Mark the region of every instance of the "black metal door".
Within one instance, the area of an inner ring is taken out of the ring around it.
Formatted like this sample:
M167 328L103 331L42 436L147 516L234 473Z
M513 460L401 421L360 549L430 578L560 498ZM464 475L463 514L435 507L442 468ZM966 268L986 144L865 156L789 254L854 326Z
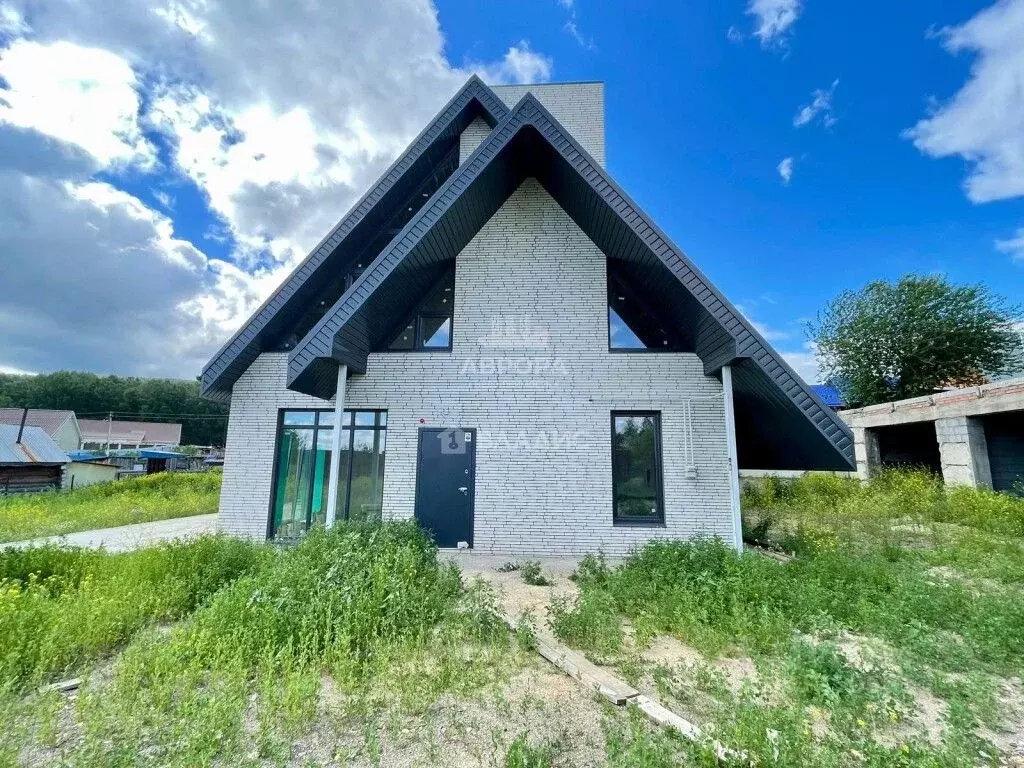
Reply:
M475 429L456 428L420 428L419 435L415 513L416 520L433 536L438 547L456 547L462 542L473 546L473 508L475 477Z

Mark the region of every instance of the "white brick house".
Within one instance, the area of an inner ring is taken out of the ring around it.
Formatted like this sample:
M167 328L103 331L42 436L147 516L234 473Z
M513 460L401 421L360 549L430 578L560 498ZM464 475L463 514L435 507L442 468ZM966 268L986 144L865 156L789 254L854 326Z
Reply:
M203 374L204 393L231 403L220 513L225 530L254 537L289 536L330 518L416 518L445 546L464 544L492 552L577 553L599 549L617 555L650 538L714 535L738 544L737 467L849 468L853 450L848 431L604 172L603 87L598 82L488 88L474 77L240 332L211 360Z

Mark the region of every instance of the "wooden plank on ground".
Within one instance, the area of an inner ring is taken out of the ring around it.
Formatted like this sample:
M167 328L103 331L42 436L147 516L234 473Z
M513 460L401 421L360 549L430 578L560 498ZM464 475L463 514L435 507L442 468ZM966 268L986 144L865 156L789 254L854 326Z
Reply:
M640 694L638 691L607 671L600 668L581 654L562 645L553 638L535 631L538 653L553 664L618 706L624 705L630 699ZM504 613L503 619L514 632L519 622L513 617Z
M620 679L592 663L581 654L542 637L537 637L537 650L539 654L570 675L594 690L614 704L621 706L625 704L632 698L638 696L639 692Z

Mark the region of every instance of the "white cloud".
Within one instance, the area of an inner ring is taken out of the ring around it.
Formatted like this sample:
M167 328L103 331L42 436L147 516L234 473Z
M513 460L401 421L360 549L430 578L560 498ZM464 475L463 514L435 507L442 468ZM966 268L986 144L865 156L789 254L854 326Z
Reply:
M492 83L548 80L553 61L520 40L497 61L457 67L447 61L435 6L428 0L288 4L222 0L146 0L123 4L112 14L105 0L0 0L0 74L11 87L0 92L0 223L0 254L23 268L0 281L0 365L31 371L67 366L122 372L195 375L206 358L348 209L474 70ZM220 221L209 221L211 239L234 239L233 263L211 259L175 234L173 222L127 193L91 179L96 170L126 168L141 176L165 207L173 204L155 193L186 178L197 186ZM164 167L143 132L164 134L171 148ZM45 297L27 289L45 285Z
M802 351L790 351L780 353L783 358L805 382L810 384L821 383L822 376L814 344L807 342Z
M30 30L22 15L14 8L0 3L0 32L9 35L20 35L25 33Z
M790 184L794 169L794 157L786 157L777 164L777 171L784 186Z
M786 340L792 336L789 332L779 329L770 327L754 319L751 315L750 309L751 304L737 304L736 307L744 317L757 331L766 341L775 342ZM753 301L752 305L755 306L763 302L763 297Z
M793 119L793 127L800 127L808 124L820 116L822 124L827 128L831 127L838 121L832 110L832 102L839 80L835 79L827 90L815 89L812 93L812 100L810 104L802 105L797 111Z
M492 84L511 83L531 83L544 82L550 79L554 63L551 58L531 50L528 41L522 40L517 44L510 47L501 61L494 64L478 64L473 67L485 81Z
M5 258L9 257L0 286L0 334L5 339L0 354L0 367L37 372L61 367L143 375L194 376L208 355L256 303L258 298L245 277L237 279L235 267L206 257L189 242L174 237L172 221L110 184L81 179L57 179L31 175L15 168L0 171L0 240ZM26 141L47 141L40 133L23 134Z
M773 45L784 45L788 34L799 17L802 10L802 0L750 0L746 10L747 14L755 17L756 25L754 33L760 40L763 47L769 47Z
M742 32L734 25L730 25L726 33L727 40L735 44L742 43L745 38Z
M1017 229L1015 236L1005 240L1001 239L995 241L995 246L998 251L1012 255L1014 261L1024 262L1024 227Z
M564 8L568 14L568 18L563 26L563 28L581 48L590 51L596 50L596 45L593 39L583 34L579 27L577 13L575 6L574 0L558 0L558 4Z
M137 78L128 63L117 55L101 49L85 47L66 42L43 44L26 40L16 40L0 57L0 77L7 81L8 89L0 91L0 121L20 127L34 129L46 135L79 146L105 166L119 163L149 166L155 161L155 150L143 135L138 120L140 104Z
M976 54L968 80L950 100L940 106L932 116L921 120L904 134L921 152L936 158L960 156L970 165L965 187L969 200L979 203L1024 195L1024 43L1024 0L1001 0L959 26L945 28L939 33L949 53L968 51Z

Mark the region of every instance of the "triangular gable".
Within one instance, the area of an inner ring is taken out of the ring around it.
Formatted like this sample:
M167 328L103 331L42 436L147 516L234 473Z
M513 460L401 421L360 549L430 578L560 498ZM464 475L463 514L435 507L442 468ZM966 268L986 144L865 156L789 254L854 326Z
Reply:
M680 318L694 329L696 351L709 375L718 373L723 365L733 364L741 467L847 469L853 466L852 438L847 427L804 383L734 307L560 125L533 96L528 93L436 193L289 355L288 388L329 399L335 390L337 365L345 362L353 372L365 372L368 354L392 315L403 310L448 261L453 259L526 177L534 176L604 253L630 264L658 300L670 302Z
M240 329L211 359L204 368L201 378L202 394L209 399L228 400L233 384L264 349L270 338L281 331L279 326L290 321L292 312L310 303L323 276L337 274L365 242L355 243L361 230L380 229L374 217L386 216L389 205L393 207L407 195L410 177L419 177L415 170L430 167L441 144L458 138L469 123L480 116L492 127L507 115L509 109L475 74L446 105L405 151L384 173L375 186L364 195Z

